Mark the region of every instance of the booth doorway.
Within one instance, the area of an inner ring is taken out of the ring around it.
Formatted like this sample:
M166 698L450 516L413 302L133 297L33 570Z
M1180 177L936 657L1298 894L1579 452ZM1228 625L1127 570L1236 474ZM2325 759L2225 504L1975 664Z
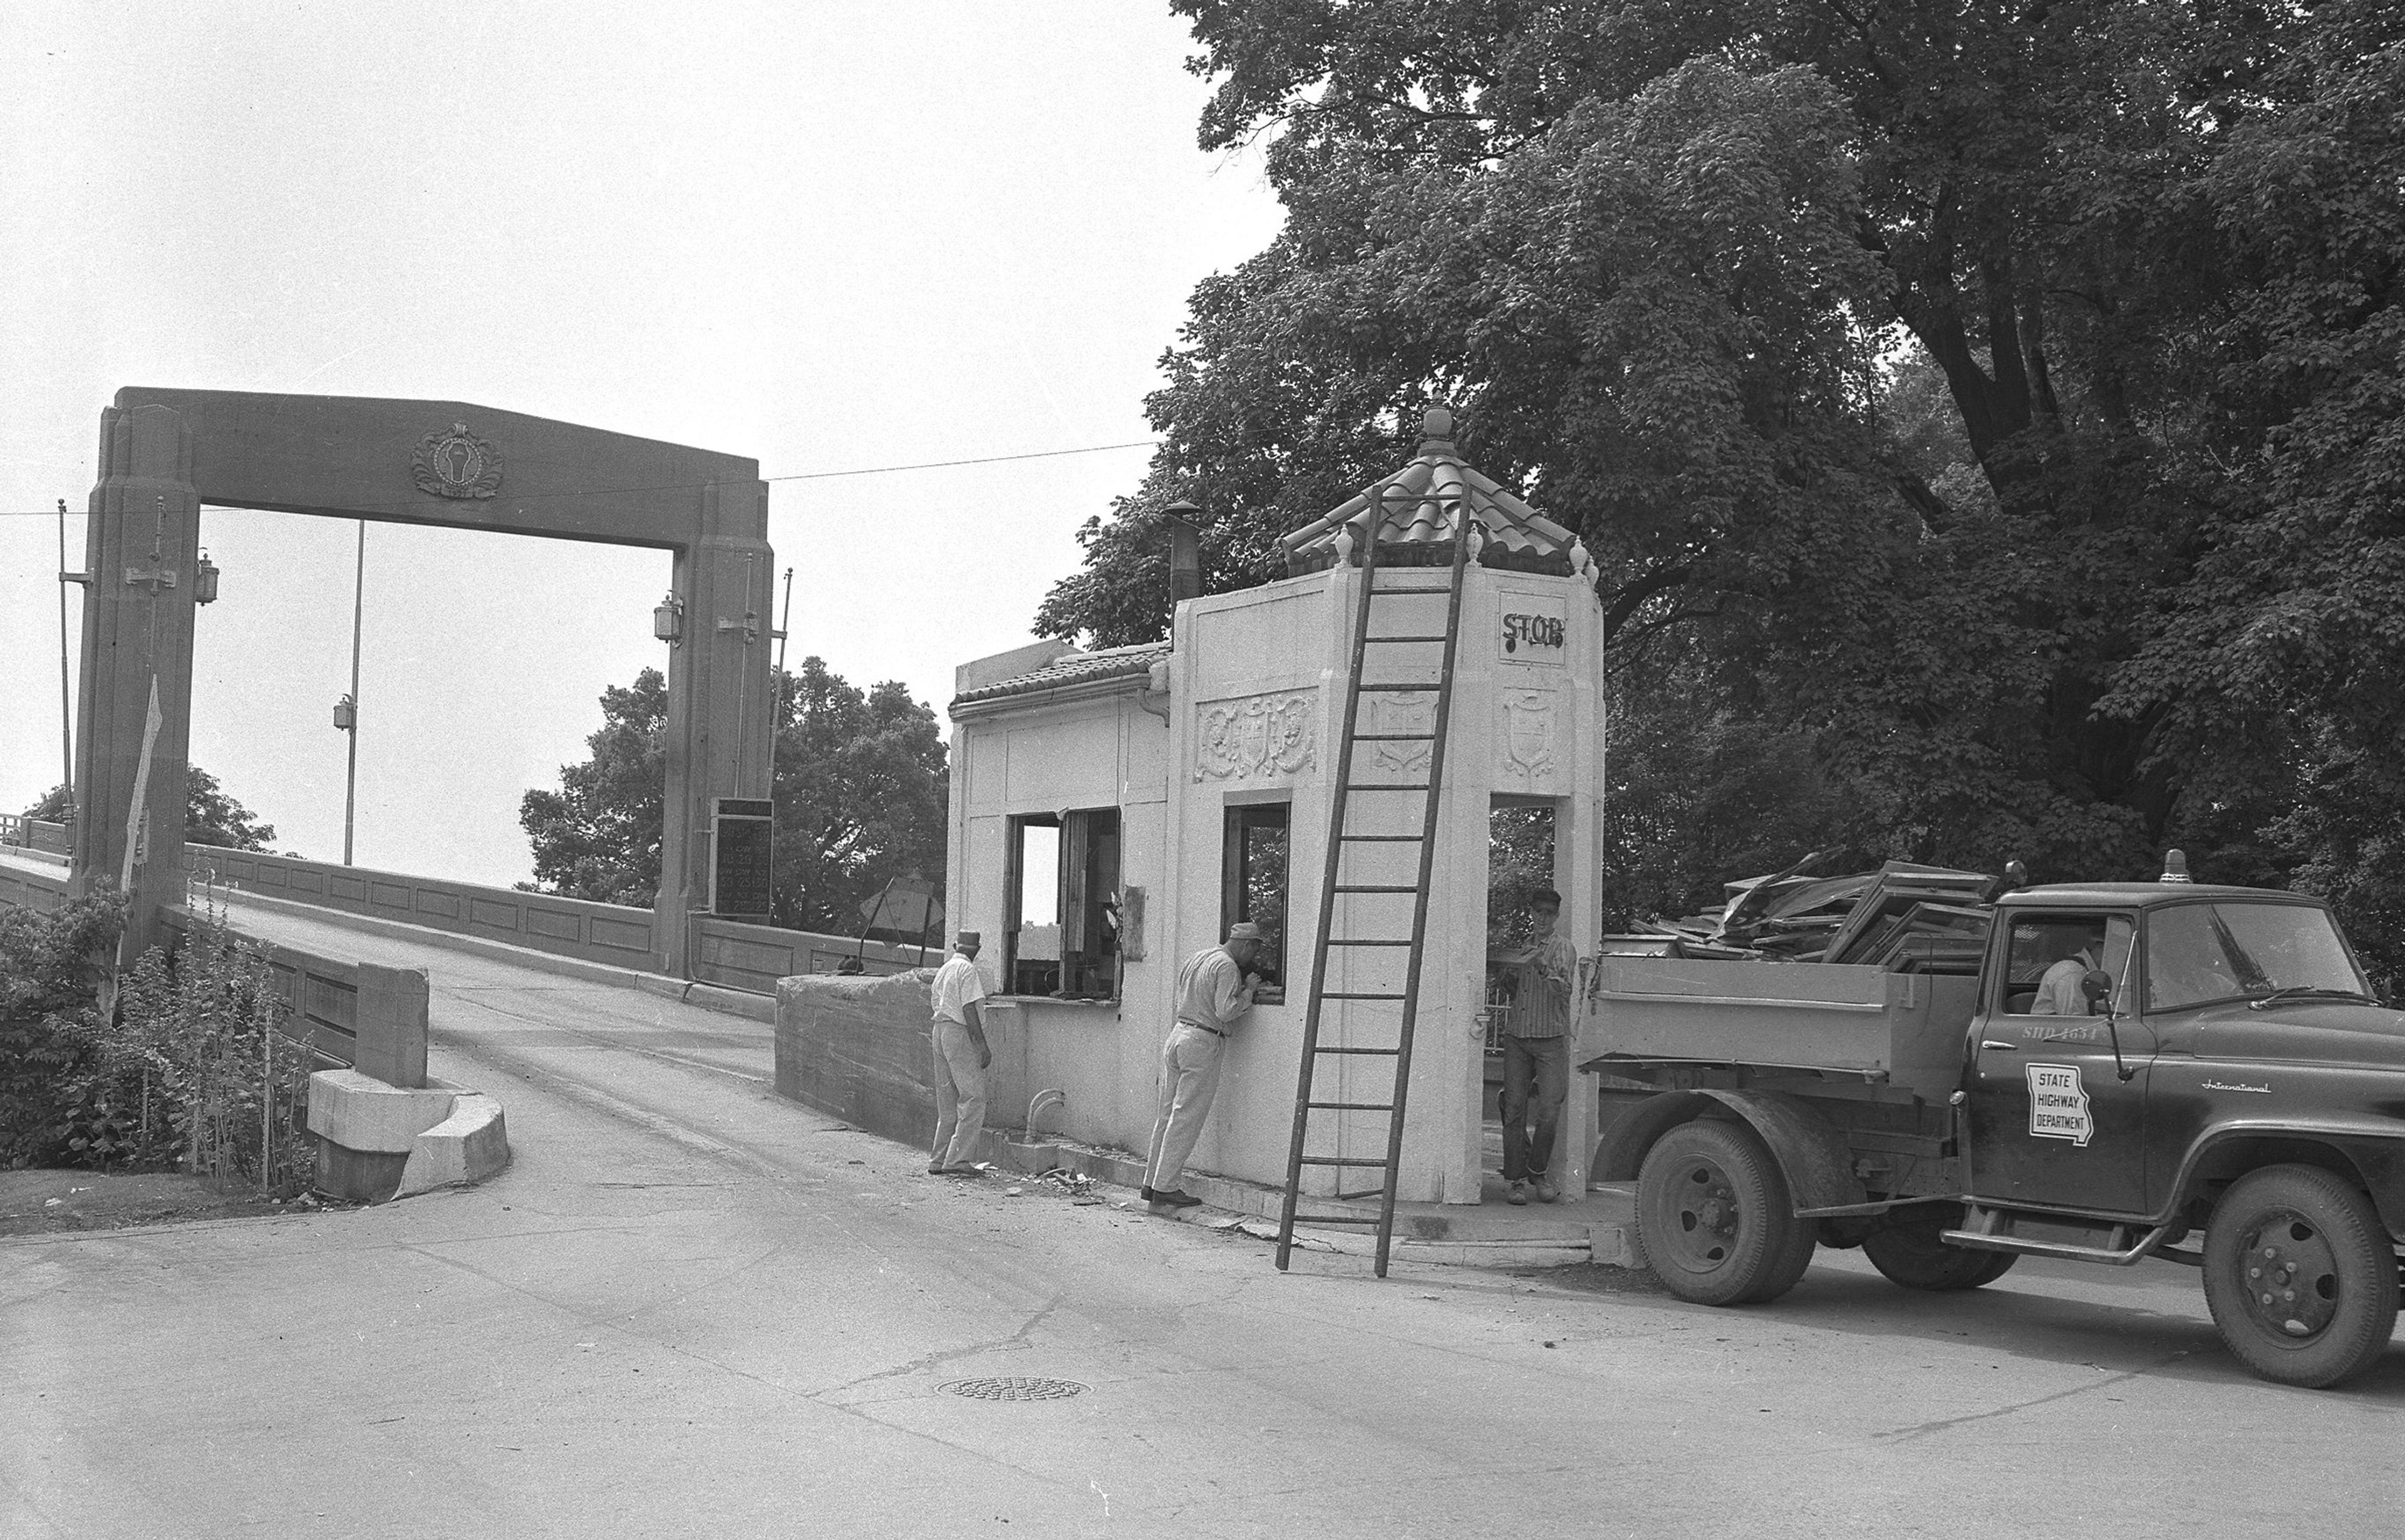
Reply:
M1489 1197L1499 1197L1503 1159L1499 1099L1503 1077L1502 1040L1521 1009L1528 988L1527 962L1542 934L1530 906L1531 895L1543 889L1564 889L1556 857L1559 799L1500 794L1491 798L1489 819L1484 1032L1479 1107L1482 1183Z

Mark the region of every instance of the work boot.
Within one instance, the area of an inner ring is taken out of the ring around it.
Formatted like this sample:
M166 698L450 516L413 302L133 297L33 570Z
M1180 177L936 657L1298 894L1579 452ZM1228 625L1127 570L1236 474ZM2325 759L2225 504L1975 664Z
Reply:
M1526 1206L1529 1199L1527 1183L1521 1180L1513 1180L1509 1184L1507 1195L1507 1202L1513 1206Z
M1530 1183L1534 1198L1538 1203L1550 1204L1559 1201L1560 1190L1544 1173L1537 1173L1531 1177Z
M1200 1205L1202 1200L1179 1189L1154 1190L1149 1201L1155 1205L1174 1209L1181 1209Z

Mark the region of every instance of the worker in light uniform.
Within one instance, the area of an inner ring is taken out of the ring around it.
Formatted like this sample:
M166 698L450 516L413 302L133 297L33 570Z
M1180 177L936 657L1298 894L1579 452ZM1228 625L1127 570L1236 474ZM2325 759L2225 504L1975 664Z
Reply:
M987 993L975 961L981 945L980 932L963 930L956 935L955 953L938 970L931 987L933 1053L932 1076L937 1109L937 1120L928 1173L973 1177L984 1174L975 1161L980 1147L987 1104L986 1075L992 1056L982 1029L980 1002Z
M2037 992L2028 1008L2030 1014L2085 1016L2092 1014L2094 1007L2083 989L2087 974L2097 968L2100 942L2087 938L2072 955L2058 959L2044 973Z
M1163 1045L1160 1064L1159 1110L1141 1195L1147 1203L1176 1210L1200 1203L1178 1185L1217 1088L1227 1040L1236 1022L1250 1010L1260 977L1251 971L1263 943L1259 927L1247 921L1231 925L1226 943L1195 955L1182 966L1175 984L1176 1019Z

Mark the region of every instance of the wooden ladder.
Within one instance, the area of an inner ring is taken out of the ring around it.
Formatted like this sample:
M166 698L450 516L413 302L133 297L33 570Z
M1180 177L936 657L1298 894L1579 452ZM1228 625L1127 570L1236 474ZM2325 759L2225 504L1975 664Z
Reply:
M1294 1116L1274 1264L1287 1269L1297 1224L1376 1226L1375 1275L1387 1273L1445 762L1464 585L1471 553L1473 523L1466 492L1454 494L1454 551L1447 584L1380 581L1378 533L1385 519L1388 487L1381 487L1365 522L1359 592L1320 889ZM1395 1042L1371 1045L1321 1041L1327 1001L1399 1002L1399 1029ZM1315 1113L1385 1113L1387 1136L1383 1157L1309 1153ZM1409 934L1331 935L1338 895L1413 895ZM1392 1063L1391 1089L1385 1100L1323 1099L1316 1085L1322 1060L1382 1059ZM1425 781L1357 780L1353 758L1358 745L1407 741L1428 745ZM1413 884L1345 882L1347 850L1390 845L1417 845L1417 875ZM1399 987L1329 989L1329 952L1338 948L1376 958L1402 954ZM1433 693L1433 721L1428 732L1361 731L1363 698ZM1442 642L1442 662L1434 679L1367 679L1373 646ZM1445 623L1441 633L1375 632L1371 622L1399 595L1446 595ZM1377 813L1390 810L1389 797L1419 795L1423 800L1417 834L1361 832L1353 827L1357 792L1372 793ZM1313 1167L1336 1169L1336 1202L1379 1197L1375 1216L1353 1212L1300 1214L1303 1172ZM1345 1173L1371 1168L1382 1173L1378 1187L1346 1190Z

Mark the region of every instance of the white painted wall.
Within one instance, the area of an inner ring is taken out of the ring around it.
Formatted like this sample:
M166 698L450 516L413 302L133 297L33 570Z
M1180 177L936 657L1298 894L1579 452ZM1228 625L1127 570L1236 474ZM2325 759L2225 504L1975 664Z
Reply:
M1230 1044L1220 1090L1195 1166L1270 1184L1284 1179L1359 572L1343 567L1180 606L1166 702L1129 691L1107 698L977 710L953 726L952 883L954 923L987 933L990 986L998 969L1007 817L1114 805L1122 808L1122 884L1146 889L1145 957L1128 963L1118 1008L1027 1001L1018 1005L1013 1071L1028 1094L1057 1086L1069 1103L1045 1124L1089 1141L1146 1149L1154 1114L1158 1052L1170 1026L1179 961L1218 941L1225 811L1237 803L1290 800L1287 1004L1257 1006ZM1575 937L1598 934L1603 738L1600 608L1587 581L1472 568L1466 585L1440 842L1432 859L1429 919L1399 1192L1406 1200L1477 1202L1489 805L1497 794L1549 798L1556 804L1557 880ZM1339 895L1334 933L1408 935L1408 895ZM1555 1165L1566 1187L1582 1186L1594 1139L1594 1087L1575 1085ZM1392 1043L1399 1008L1369 1002L1329 1002L1323 1042ZM1329 987L1383 992L1400 985L1402 949L1334 952ZM1364 1057L1321 1072L1329 1099L1384 1100L1389 1084L1385 1061ZM1382 1155L1384 1117L1355 1113L1341 1128L1320 1119L1315 1154ZM1345 882L1414 881L1416 847L1371 846L1346 867ZM1416 832L1418 796L1357 792L1355 827ZM1444 599L1380 600L1377 632L1441 631ZM1359 746L1357 779L1425 780L1405 746ZM1380 647L1371 678L1434 678L1438 646ZM1364 710L1363 730L1409 731L1409 709ZM1389 581L1442 583L1441 569L1392 569ZM996 1120L1015 1122L1023 1111L997 1099Z

